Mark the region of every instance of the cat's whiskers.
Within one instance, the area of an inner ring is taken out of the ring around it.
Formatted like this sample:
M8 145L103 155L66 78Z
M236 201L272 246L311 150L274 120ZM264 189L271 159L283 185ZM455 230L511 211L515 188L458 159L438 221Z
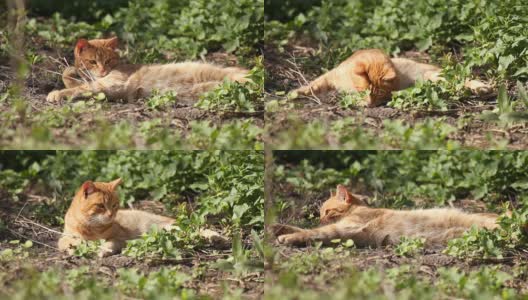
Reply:
M100 226L105 226L113 222L112 218L104 216L105 215L100 214L96 214L87 219L87 223L91 226L95 227Z
M34 68L47 72L55 74L60 75L62 76L63 74L62 73L50 70L36 66L33 66ZM83 80L81 80L76 78L70 77L68 77L74 80L81 81Z
M89 79L89 81L85 81L88 83L96 81L96 79L93 75L88 69L84 62L81 62L83 67L84 68L79 68L79 71Z

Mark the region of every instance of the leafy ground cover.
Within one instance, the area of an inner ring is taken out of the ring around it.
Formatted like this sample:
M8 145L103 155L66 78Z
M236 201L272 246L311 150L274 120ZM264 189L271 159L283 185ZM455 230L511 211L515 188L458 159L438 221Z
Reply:
M11 299L113 299L125 297L147 299L255 299L263 296L263 230L264 226L263 155L257 151L212 152L146 151L2 151L0 165L0 297ZM87 179L107 181L119 176L124 180L119 192L122 207L140 209L175 218L178 226L168 232L155 230L128 244L121 254L103 258L97 258L98 242L86 242L77 247L74 256L68 256L55 248L62 229L64 215L76 189ZM211 245L197 234L202 228L210 228L230 238L230 245Z
M293 248L276 245L268 260L270 271L266 274L265 297L271 299L280 295L285 299L349 299L353 298L372 299L525 299L528 292L526 283L528 238L526 231L527 211L525 162L528 158L525 152L489 151L274 151L274 164L272 190L276 215L274 221L304 227L313 227L318 225L319 205L326 199L337 184L345 184L355 193L365 196L370 206L406 209L447 206L455 207L472 212L490 212L503 213L510 209L511 215L503 214L499 222L501 227L495 230L483 230L471 229L460 238L452 240L445 248L425 249L421 239L402 239L399 245L377 249L356 248L352 241L335 241L335 247L325 247L319 244L304 248Z
M528 32L527 7L522 1L452 1L438 0L425 2L384 0L370 1L270 1L265 1L265 65L270 75L266 82L267 132L274 149L340 149L362 149L493 148L526 148L527 97L528 59L526 36ZM329 93L315 97L291 100L287 92L302 85L334 67L358 49L379 48L394 56L404 57L441 66L446 82L433 84L424 82L406 90L394 93L391 101L385 107L371 108L359 108L357 96L335 93ZM467 78L478 78L494 85L493 93L483 96L470 95L462 86Z
M88 4L81 1L58 1L47 3L28 0L26 12L17 17L2 9L0 25L0 125L3 129L0 135L0 147L15 149L55 149L59 148L124 149L128 148L155 149L179 148L188 149L262 149L263 107L263 90L264 74L260 49L263 43L263 2L254 0L238 1L114 1L110 4L103 1L92 1ZM73 48L78 38L99 38L117 35L120 39L121 58L130 63L165 63L189 60L201 60L225 66L239 65L251 69L252 84L225 84L206 94L197 101L191 101L172 94L158 94L135 102L109 101L101 94L84 101L49 103L45 100L47 94L54 89L63 88L60 74L67 64L73 64Z

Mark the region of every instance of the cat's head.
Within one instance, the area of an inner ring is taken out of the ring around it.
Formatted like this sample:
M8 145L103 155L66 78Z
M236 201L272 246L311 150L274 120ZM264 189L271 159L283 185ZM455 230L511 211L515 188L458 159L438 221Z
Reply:
M341 185L337 185L336 193L330 192L330 198L323 203L320 208L320 223L324 224L339 220L339 219L345 215L352 206L365 205L362 200L348 192L345 186Z
M87 226L91 226L95 227L100 226L104 226L112 223L119 208L119 200L116 191L116 189L122 181L121 178L115 180L110 182L96 182L88 181L84 182L76 194L75 198L76 204L74 214L80 214L78 217L85 220Z
M90 40L82 39L78 40L74 50L75 62L75 67L78 69L81 76L91 79L97 79L105 76L117 66L119 62L119 56L116 51L118 44L118 38L116 37L106 39L96 39Z
M396 68L389 56L378 49L362 50L363 55L368 56L355 65L354 72L363 78L361 80L357 80L358 84L357 89L361 91L368 89L370 93L367 100L370 106L378 106L390 100L392 93L398 87L398 80Z

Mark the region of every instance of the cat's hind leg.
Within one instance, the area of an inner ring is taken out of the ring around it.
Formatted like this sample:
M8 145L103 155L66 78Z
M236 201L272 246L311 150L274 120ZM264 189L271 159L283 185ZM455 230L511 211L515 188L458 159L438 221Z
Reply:
M479 80L469 80L469 79L465 81L464 86L470 90L474 95L486 95L492 93L492 86ZM447 80L441 75L441 69L433 71L429 71L424 74L424 79L434 82L443 81Z
M224 69L227 73L227 77L228 79L242 83L251 81L250 79L246 77L248 74L248 70L236 67L229 67Z
M191 89L191 94L197 96L198 96L212 90L217 87L223 82L219 81L209 81L207 82L203 82L194 84Z

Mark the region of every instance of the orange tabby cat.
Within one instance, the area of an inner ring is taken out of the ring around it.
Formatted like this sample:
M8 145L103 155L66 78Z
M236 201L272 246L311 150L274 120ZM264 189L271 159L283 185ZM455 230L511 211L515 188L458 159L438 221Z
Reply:
M93 62L90 62L94 50L101 49L102 55L108 58L104 60L106 64L100 66L104 73L109 69L113 69L119 61L119 56L116 51L118 44L118 38L116 37L106 39L93 39L86 42L93 47L87 48L83 54L76 47L74 51L74 66L67 67L63 72L62 76L63 82L66 88L72 88L83 84L92 80L93 76L84 66L93 65Z
M120 178L110 182L96 182L86 181L77 192L66 214L65 219L64 235L58 242L58 248L62 251L68 251L71 255L74 250L71 246L76 246L83 240L95 240L104 239L105 243L101 246L100 257L107 256L119 252L126 244L127 240L138 238L142 234L148 232L154 224L159 228L169 229L175 220L170 218L138 210L129 210L119 209L119 200L116 193L117 186L122 182ZM207 240L225 244L227 240L216 232L207 229L199 232Z
M401 58L391 58L378 49L367 49L357 51L350 57L335 68L319 77L305 86L303 86L293 91L299 95L308 95L312 93L319 93L331 90L336 90L346 92L361 92L366 90L370 90L370 96L368 96L363 104L369 107L378 106L390 100L391 92L405 89L412 86L419 80L429 80L435 82L441 80L445 80L441 75L441 69L435 66L416 62L409 59ZM492 90L490 86L478 80L468 80L464 85L474 93L479 94L489 93Z
M353 240L356 245L362 247L378 247L386 245L398 244L401 237L426 238L426 246L434 246L445 245L448 240L461 236L463 232L474 226L491 229L499 227L496 222L499 215L489 213L477 214L465 213L456 209L444 208L408 210L398 210L378 208L371 208L364 205L362 201L348 192L344 186L338 184L336 195L331 193L331 197L321 206L320 213L321 224L328 224L314 229L303 229L292 226L276 224L272 228L280 244L303 245L315 241L320 241L327 243L334 239Z
M115 37L110 39L88 40L82 39L77 42L74 52L75 58L75 68L67 68L63 74L63 79L67 89L53 91L48 94L47 101L57 101L67 98L77 99L87 97L92 93L104 93L108 99L123 99L132 100L150 96L153 91L165 92L174 91L181 98L195 98L201 94L221 84L224 79L242 82L249 81L246 77L248 70L235 67L220 67L212 64L195 62L174 63L161 65L123 64L119 62L119 57L116 51L118 41ZM80 85L76 79L76 73L83 81Z

